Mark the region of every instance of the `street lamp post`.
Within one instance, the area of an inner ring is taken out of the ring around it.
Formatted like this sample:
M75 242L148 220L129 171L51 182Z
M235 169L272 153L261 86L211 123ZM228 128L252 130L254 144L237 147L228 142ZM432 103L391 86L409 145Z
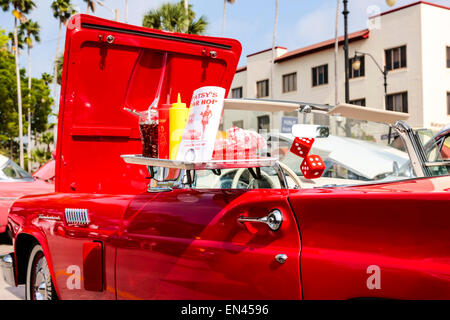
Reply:
M355 56L353 60L352 67L355 70L359 70L361 66L360 56L369 56L378 68L383 75L384 79L384 85L385 107L387 103L387 78L388 70L386 66L382 68L380 65L370 53L366 53L357 51L355 51Z
M342 12L344 16L344 41L345 63L345 103L349 103L350 99L349 78L349 49L348 26L348 17L349 13L348 8L348 0L343 0L344 8L343 12ZM396 1L397 0L385 0L387 5L391 7L395 5ZM387 71L386 72L382 71L386 74L384 74L385 80L386 82ZM387 84L385 82L385 93L387 89Z
M99 0L96 2L101 6L109 10L113 13L114 16L116 21L120 21L120 10L118 9L113 9L105 4L103 1L99 1Z
M343 0L344 9L342 13L343 13L344 17L344 42L345 64L345 103L349 103L350 99L349 88L349 49L348 28L348 17L349 13L348 8L348 0Z

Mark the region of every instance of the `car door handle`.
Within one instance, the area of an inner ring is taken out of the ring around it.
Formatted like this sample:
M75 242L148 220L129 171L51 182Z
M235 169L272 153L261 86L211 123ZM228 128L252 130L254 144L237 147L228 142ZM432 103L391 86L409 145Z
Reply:
M280 210L276 209L270 212L267 216L258 218L256 217L250 217L240 216L237 220L242 223L248 222L265 223L272 231L276 231L279 230L283 221L283 216Z

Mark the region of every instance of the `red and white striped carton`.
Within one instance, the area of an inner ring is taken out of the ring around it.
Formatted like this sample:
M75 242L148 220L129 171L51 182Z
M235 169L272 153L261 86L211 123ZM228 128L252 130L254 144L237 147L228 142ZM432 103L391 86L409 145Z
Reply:
M259 150L260 151L267 148L267 141L260 135L253 131L245 130L234 126L227 131L228 137L227 139L216 140L214 150L213 159L218 160L229 160L252 159L256 158Z
M215 160L226 160L226 140L222 139L217 139L215 142L213 154L212 159Z

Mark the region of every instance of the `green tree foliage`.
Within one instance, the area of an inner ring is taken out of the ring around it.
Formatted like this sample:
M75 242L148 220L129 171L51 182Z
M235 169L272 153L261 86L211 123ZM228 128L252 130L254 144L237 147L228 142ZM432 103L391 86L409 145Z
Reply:
M39 133L44 132L47 128L48 122L48 118L51 113L51 106L53 103L53 99L51 98L51 94L50 89L43 78L40 79L32 78L32 82L30 98L26 97L25 102L27 107L30 107L32 115L31 121L31 125L34 130Z
M0 152L17 160L19 143L17 138L19 129L18 124L16 76L14 56L7 50L5 38L5 30L0 30L0 70ZM45 78L37 79L32 77L32 87L29 98L28 95L29 91L26 84L27 76L24 69L20 70L22 95L23 102L25 107L30 107L32 111L32 127L35 132L43 132L47 129L48 117L51 112L51 106L53 102L50 94L50 90ZM25 116L22 121L27 124Z
M51 74L45 73L44 72L41 76L42 79L46 85L49 85L51 83L53 78Z
M60 54L62 55L59 55L55 62L54 61L56 67L57 73L57 82L60 86L61 85L62 71L63 68L64 54Z
M10 40L8 36L6 35L4 30L0 30L0 50L6 50L9 40Z
M76 13L75 9L74 9L70 0L54 0L51 4L51 8L54 16L59 22L59 28L57 42L56 47L55 60L57 60L59 56L59 50L60 42L62 35L62 27L66 25L71 16ZM53 92L56 93L57 89L57 81L56 81L58 77L57 72L57 66L54 62L53 75ZM55 108L56 112L58 110L58 106L56 104Z
M20 25L19 28L19 32L20 38L22 38L26 45L30 48L32 48L34 44L34 42L40 42L39 31L40 33L40 27L38 23L31 20L28 20Z
M52 159L51 145L54 141L54 138L52 130L52 126L47 126L47 130L40 135L38 137L38 142L44 147L38 148L34 148L32 152L32 157L31 155L32 160L41 164L42 164Z
M22 33L21 35L20 31L17 36L18 36L18 40L19 56L24 47L24 38ZM13 32L9 32L8 35L9 40L11 44L11 52L14 52L15 48L15 43L14 36Z
M33 0L0 0L0 6L3 11L9 11L12 7L12 12L11 12L14 17L14 42L15 44L14 51L16 70L16 77L17 85L16 83L17 97L18 116L19 126L19 135L20 165L22 168L24 165L23 130L22 103L22 89L20 72L19 61L19 48L17 47L18 43L18 20L21 23L25 22L27 19L26 15L36 6Z
M94 14L96 9L95 2L94 0L82 0L86 3L87 7L86 12L88 14L90 10Z
M35 7L34 1L26 0L0 0L0 6L4 11L8 11L11 5L15 10L26 13L28 12Z
M51 4L51 8L53 12L53 16L57 19L58 19L61 24L65 25L71 16L74 12L74 10L70 0L54 0Z
M177 3L166 3L162 5L157 9L149 10L144 16L142 23L144 27L176 32L183 32L193 34L202 34L206 31L207 23L206 17L202 16L196 20L196 14L192 9L192 5L189 5L188 16L186 14L183 0ZM186 32L186 20L188 20L188 27Z

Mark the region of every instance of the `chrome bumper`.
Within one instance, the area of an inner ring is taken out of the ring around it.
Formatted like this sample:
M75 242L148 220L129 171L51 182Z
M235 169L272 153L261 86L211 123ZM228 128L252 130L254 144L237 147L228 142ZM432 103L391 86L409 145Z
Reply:
M9 253L11 254L1 255L0 258L0 265L3 275L5 282L9 285L15 288L16 284L14 265L14 258L13 253Z

